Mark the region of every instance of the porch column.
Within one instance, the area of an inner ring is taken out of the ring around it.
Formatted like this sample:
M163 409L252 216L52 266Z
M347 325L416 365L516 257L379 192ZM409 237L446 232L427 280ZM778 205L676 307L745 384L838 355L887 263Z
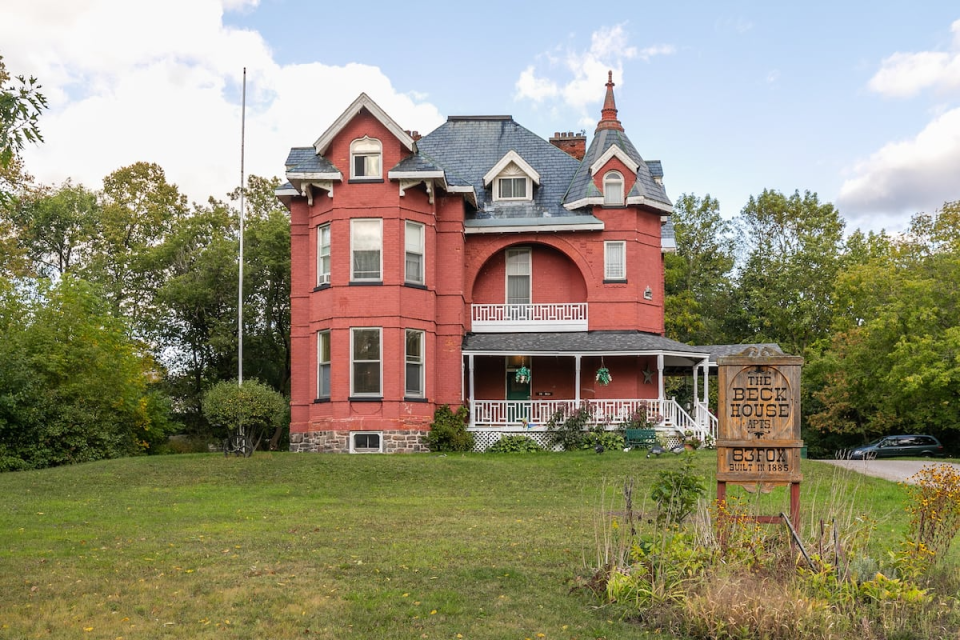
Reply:
M699 378L700 374L700 364L695 364L693 367L693 390L694 404L697 405L700 403ZM699 408L694 406L695 415L699 415Z
M576 353L575 358L575 406L579 407L580 403L581 381L581 355Z
M662 406L665 400L665 394L663 374L664 366L664 357L662 353L657 355L658 379L658 399Z
M474 364L474 354L468 354L469 380L470 413L469 425L472 427L476 425L476 410Z
M702 367L704 376L703 391L703 403L708 406L709 400L709 359L705 359L702 363Z

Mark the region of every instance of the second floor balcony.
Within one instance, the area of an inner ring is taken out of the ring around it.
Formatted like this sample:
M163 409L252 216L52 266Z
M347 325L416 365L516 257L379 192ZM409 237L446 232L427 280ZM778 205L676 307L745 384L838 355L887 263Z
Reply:
M571 332L588 330L588 303L576 303L514 304L472 304L471 322L473 332Z

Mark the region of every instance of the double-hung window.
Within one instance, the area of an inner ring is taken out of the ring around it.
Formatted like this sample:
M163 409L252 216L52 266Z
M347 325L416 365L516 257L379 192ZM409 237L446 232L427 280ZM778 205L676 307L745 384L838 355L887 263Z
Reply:
M331 365L330 336L330 331L321 331L317 333L318 339L318 382L317 399L326 399L330 398L331 390L331 380L330 369Z
M406 330L405 351L405 397L424 398L424 332L417 330Z
M527 248L519 248L517 249L508 249L506 253L506 301L507 305L506 314L510 320L527 320L530 311L531 297L531 250Z
M381 396L382 381L381 352L381 344L382 328L352 328L351 333L351 396L360 397L366 396L375 397Z
M364 138L352 141L350 149L351 153L351 179L364 180L376 180L381 178L381 168L382 146L380 140L364 137Z
M378 219L356 219L351 221L351 262L352 266L351 281L380 281L382 265L381 253L382 243L382 221Z
M626 243L623 241L609 241L604 243L605 255L605 260L604 279L622 281L626 280Z
M325 224L317 228L317 286L330 284L330 251L331 245L330 224Z
M424 225L408 221L405 224L405 283L424 285Z
M624 205L624 180L622 175L616 171L610 171L605 174L603 179L604 195L604 206L620 206Z
M528 179L525 175L520 177L508 177L498 178L498 200L524 200L529 199L527 195L527 185Z

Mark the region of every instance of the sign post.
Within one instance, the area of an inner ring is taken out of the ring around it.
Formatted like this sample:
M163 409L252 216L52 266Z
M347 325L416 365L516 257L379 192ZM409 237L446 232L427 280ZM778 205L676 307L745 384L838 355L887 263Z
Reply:
M717 500L726 500L726 484L740 485L749 491L767 492L778 486L790 486L790 519L795 529L799 527L800 484L802 477L800 466L800 452L803 445L800 435L800 374L803 358L751 347L740 354L719 358L719 388ZM781 519L775 516L755 516L758 522L773 523Z

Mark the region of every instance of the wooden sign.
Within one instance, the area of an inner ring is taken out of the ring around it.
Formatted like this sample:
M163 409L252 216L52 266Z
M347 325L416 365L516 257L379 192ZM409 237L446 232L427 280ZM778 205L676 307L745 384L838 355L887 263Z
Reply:
M764 492L775 486L798 483L802 480L800 465L800 450L803 445L800 435L800 371L803 358L752 348L738 355L719 358L718 437L718 482L737 484L752 490L758 487Z

